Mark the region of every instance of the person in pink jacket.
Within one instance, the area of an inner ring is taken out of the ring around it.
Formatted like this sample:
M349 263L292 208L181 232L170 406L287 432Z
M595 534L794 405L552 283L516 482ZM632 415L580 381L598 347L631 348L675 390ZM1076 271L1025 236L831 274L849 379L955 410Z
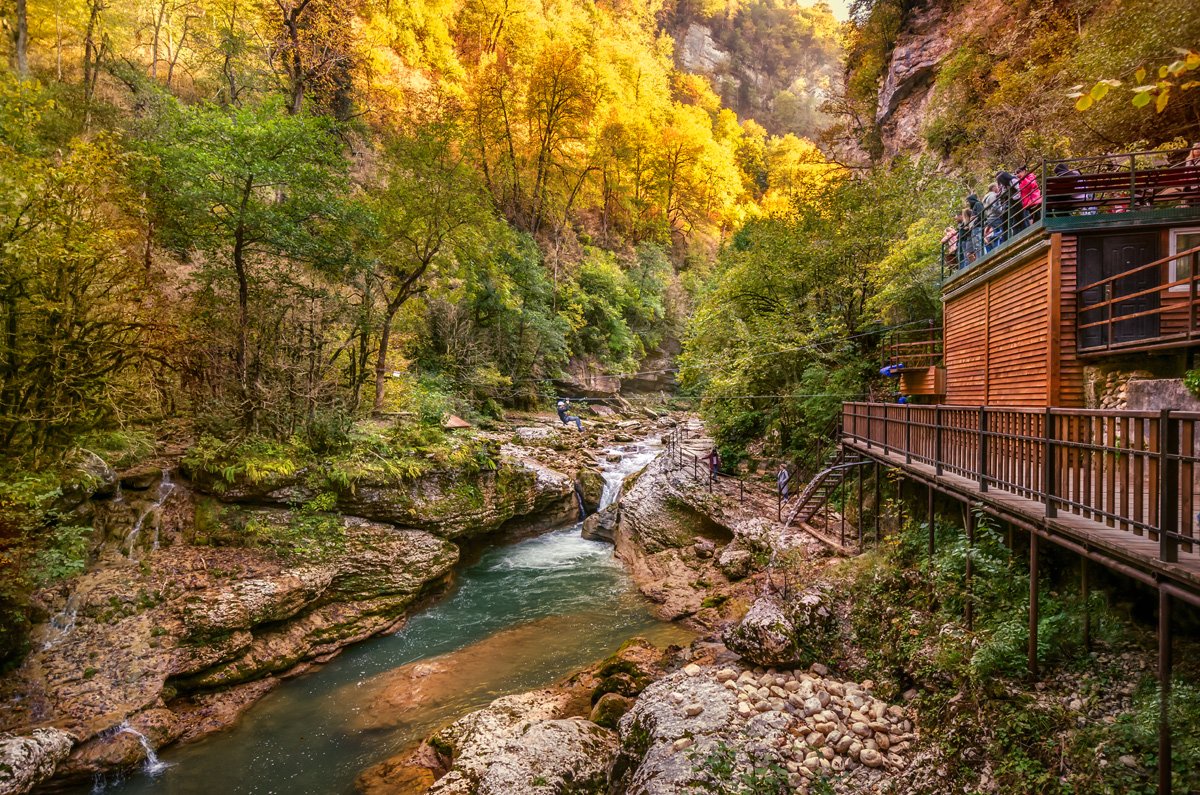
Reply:
M1040 218L1042 197L1036 174L1025 167L1020 167L1017 172L1017 176L1021 203L1023 210L1024 218L1022 226L1037 222Z

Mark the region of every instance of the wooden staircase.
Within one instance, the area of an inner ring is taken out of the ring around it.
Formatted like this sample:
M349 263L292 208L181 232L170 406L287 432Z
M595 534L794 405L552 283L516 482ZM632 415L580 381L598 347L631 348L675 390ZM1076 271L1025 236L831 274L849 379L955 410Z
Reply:
M784 527L791 527L795 521L809 522L828 501L853 468L862 464L866 461L853 450L845 450L839 444L830 451L817 474L813 477L800 494L788 515Z

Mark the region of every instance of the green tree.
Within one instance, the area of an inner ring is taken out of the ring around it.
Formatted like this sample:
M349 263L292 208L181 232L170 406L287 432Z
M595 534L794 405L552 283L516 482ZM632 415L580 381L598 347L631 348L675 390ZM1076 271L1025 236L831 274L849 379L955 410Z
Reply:
M266 363L262 340L254 338L253 310L291 297L278 294L280 266L318 267L344 255L339 232L346 207L346 163L330 123L317 117L284 114L276 104L230 109L209 106L183 107L168 102L146 147L158 161L148 184L163 242L179 256L193 260L201 293L218 308L228 301L236 308L228 361L218 352L209 375L216 377L231 362L236 395L234 412L243 430L256 430L264 401L260 380ZM224 325L219 312L206 315L210 331L220 336Z
M489 228L496 221L475 173L468 165L456 141L454 125L429 123L390 143L384 155L382 185L371 193L370 207L375 222L374 242L368 254L374 278L379 282L383 308L376 365L374 407L377 412L384 407L392 326L397 313L410 298L428 289L428 281L436 276L450 278L456 268L483 256Z

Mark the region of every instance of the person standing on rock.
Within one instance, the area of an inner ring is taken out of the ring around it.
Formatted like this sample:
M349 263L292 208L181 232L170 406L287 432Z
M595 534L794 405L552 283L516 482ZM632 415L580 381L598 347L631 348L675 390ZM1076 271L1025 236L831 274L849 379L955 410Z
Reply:
M777 484L781 502L786 502L788 498L788 487L790 480L790 474L785 464L781 463L777 476Z
M583 430L581 419L577 416L568 415L569 400L561 399L557 403L557 412L560 419L563 424L569 424L574 421L579 431Z
M711 477L714 479L719 475L720 463L720 455L715 445L710 451L707 458L709 464Z

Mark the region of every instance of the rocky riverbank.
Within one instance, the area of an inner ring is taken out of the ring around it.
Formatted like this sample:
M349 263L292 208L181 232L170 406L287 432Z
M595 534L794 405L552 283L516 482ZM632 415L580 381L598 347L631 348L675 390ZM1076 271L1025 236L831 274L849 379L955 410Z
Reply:
M578 515L580 494L594 503L603 484L597 468L611 444L651 433L660 420L654 412L632 417L594 417L586 434L563 428L554 417L527 416L513 427L479 434L495 451L495 468L438 469L415 478L365 478L314 511L311 472L297 471L281 477L220 483L202 472L173 473L169 465L132 473L99 472L100 488L65 509L94 526L94 562L83 575L38 594L34 650L0 686L0 758L0 792L24 792L46 779L64 783L141 764L152 751L173 742L188 741L225 727L280 681L321 664L347 645L399 626L414 604L440 590L453 574L462 537L535 532Z
M907 710L872 696L872 683L840 681L819 664L808 670L766 669L713 661L724 653L709 643L661 652L636 641L606 662L574 676L559 686L502 698L444 728L419 749L366 770L358 782L358 791L372 795L566 795L606 795L680 795L698 792L727 792L732 782L753 777L768 791L808 792L815 782L838 776L840 792L875 792L886 778L906 768L916 736Z

